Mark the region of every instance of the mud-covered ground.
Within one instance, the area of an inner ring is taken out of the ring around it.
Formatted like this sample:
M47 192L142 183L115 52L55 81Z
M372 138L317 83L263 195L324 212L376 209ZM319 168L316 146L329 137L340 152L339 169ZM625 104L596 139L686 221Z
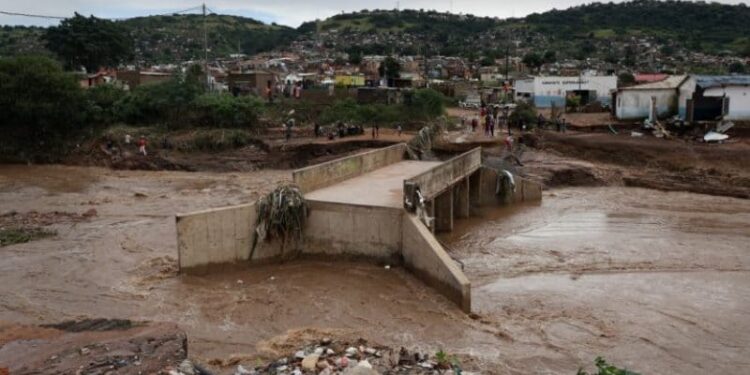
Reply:
M541 205L488 210L483 218L459 221L457 230L444 239L472 282L475 315L469 316L403 270L356 263L296 262L245 269L230 269L208 276L177 275L174 213L252 201L290 177L289 170L267 170L243 173L116 171L101 168L52 166L0 166L0 206L3 212L58 212L59 220L44 225L58 234L52 237L0 248L0 321L28 324L56 323L64 320L101 317L175 323L187 333L190 358L227 373L238 364L254 365L260 358L276 358L302 342L327 336L352 341L362 337L375 344L430 353L442 349L491 374L572 373L601 354L613 363L646 373L694 374L750 371L750 330L745 319L750 303L749 241L750 201L734 198L623 187L573 187L548 190ZM97 212L83 220L71 220L94 208Z

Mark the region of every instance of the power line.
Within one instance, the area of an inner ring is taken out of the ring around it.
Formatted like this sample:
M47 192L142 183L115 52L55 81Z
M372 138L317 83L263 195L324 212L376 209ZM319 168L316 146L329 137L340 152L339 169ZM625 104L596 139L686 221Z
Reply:
M28 17L32 18L55 19L60 20L70 18L70 17L55 16L35 14L15 12L5 11L0 10L0 14L4 15L13 16ZM148 16L167 16L195 11L202 11L202 5L193 7L177 11L169 12L160 14L150 15ZM124 20L127 19L135 17L96 17L101 19L118 20ZM211 10L210 13L216 13Z
M0 11L0 14L12 16L16 16L29 17L35 18L56 19L64 19L68 17L65 17L53 16L43 15L31 14L12 12L4 11Z

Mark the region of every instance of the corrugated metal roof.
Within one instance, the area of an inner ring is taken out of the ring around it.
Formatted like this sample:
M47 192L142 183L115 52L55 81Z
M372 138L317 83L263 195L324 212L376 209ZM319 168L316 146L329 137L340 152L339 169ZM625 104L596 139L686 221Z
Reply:
M629 87L622 88L619 90L643 90L666 89L676 89L684 82L687 77L686 75L672 75L661 81L643 84Z
M696 85L705 89L707 88L727 86L746 86L750 85L750 75L728 75L720 76L696 75L695 77Z
M641 73L639 74L635 74L634 77L636 82L644 83L648 83L661 81L668 78L669 76L668 74L656 73L658 74Z

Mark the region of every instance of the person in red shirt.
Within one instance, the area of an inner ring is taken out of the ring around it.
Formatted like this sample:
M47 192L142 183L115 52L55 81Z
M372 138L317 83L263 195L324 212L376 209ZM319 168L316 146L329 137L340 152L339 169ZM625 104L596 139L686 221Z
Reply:
M145 136L141 136L138 142L139 154L140 152L143 156L147 156L147 153L146 148L147 142Z

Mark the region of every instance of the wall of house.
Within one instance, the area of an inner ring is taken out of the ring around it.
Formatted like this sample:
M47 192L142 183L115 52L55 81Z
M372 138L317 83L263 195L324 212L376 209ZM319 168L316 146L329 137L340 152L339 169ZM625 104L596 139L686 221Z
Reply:
M725 95L729 100L729 108L727 116L725 118L728 120L750 120L750 87L746 86L732 86L730 87L717 87L708 89L704 92L704 96L721 97Z
M696 82L693 76L689 76L686 80L678 89L678 115L681 119L686 120L687 116L687 101L692 98L696 88Z
M303 193L308 192L335 184L342 181L355 177L400 161L404 159L406 151L406 144L398 144L392 146L350 156L296 170L293 173L293 182L299 186Z
M575 76L571 77L559 76L551 76L547 77L534 77L533 100L536 106L542 108L550 107L553 105L560 107L565 105L566 92L578 90L596 91L598 101L605 105L611 104L611 92L617 89L617 76Z
M654 89L650 90L623 90L618 93L615 106L616 108L616 118L623 120L638 120L648 118L651 104L651 97L656 97L656 108L658 117L667 117L677 113L677 107L678 95L677 90L671 89Z

